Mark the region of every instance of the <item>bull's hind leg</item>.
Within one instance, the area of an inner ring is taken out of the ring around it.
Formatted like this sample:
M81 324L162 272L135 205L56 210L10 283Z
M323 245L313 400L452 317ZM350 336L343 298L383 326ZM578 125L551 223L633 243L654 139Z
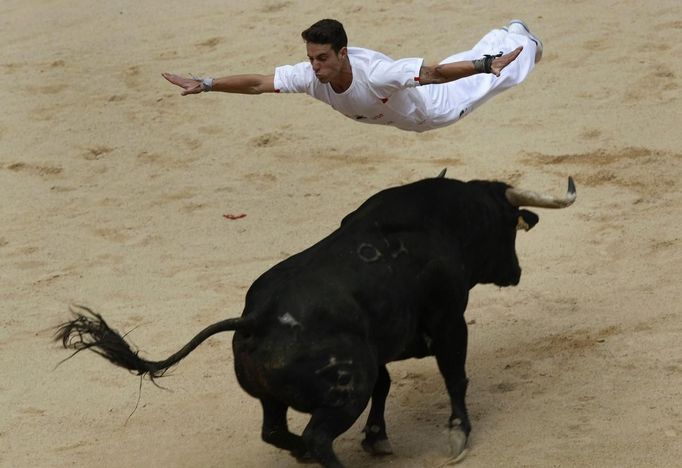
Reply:
M359 344L341 358L338 353L330 358L328 364L316 371L314 381L309 382L316 390L316 394L321 397L317 406L311 412L311 418L302 435L308 449L315 460L328 468L339 468L343 466L334 452L332 446L335 439L351 427L366 407L376 383L378 367L370 351Z
M311 457L307 449L302 437L294 434L289 431L286 416L288 408L285 404L279 402L268 398L261 398L261 402L263 410L262 440L278 448L290 451L293 456L303 462L310 461Z
M366 425L364 429L365 437L362 442L362 446L365 451L373 455L385 455L392 454L393 450L387 436L384 416L386 399L391 385L390 377L385 365L379 367L377 380L372 395L371 406Z
M326 468L343 468L343 465L333 451L333 441L341 434L350 428L359 416L366 405L367 401L366 399L362 405L348 405L337 408L321 408L314 411L310 420L303 433L303 437L310 452L315 460L321 464Z

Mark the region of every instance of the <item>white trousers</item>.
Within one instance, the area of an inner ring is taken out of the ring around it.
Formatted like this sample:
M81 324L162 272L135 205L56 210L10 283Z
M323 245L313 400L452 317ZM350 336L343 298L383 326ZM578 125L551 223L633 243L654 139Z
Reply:
M486 54L495 55L500 52L507 53L522 45L524 50L513 62L503 69L499 78L492 74L481 73L443 84L421 86L416 88L423 94L423 98L429 102L429 128L436 128L452 124L469 113L495 95L524 81L535 65L536 43L527 36L515 33L511 33L501 29L496 29L487 34L470 50L453 55L440 62L441 64L482 58Z

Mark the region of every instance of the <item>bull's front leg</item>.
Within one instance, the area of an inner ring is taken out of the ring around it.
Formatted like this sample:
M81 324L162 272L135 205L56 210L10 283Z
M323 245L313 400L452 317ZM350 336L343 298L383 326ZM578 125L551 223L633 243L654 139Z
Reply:
M362 442L362 446L365 451L373 455L385 455L392 454L393 450L387 436L385 420L384 415L386 399L391 385L390 377L385 365L381 365L378 371L378 375L372 395L371 402L371 406L366 425L364 429L365 437Z
M471 425L466 407L465 400L468 382L465 369L468 333L466 321L462 315L446 324L442 324L431 331L433 340L433 349L440 371L443 376L451 401L452 411L449 419L450 437L450 444L453 456L463 455L471 429Z

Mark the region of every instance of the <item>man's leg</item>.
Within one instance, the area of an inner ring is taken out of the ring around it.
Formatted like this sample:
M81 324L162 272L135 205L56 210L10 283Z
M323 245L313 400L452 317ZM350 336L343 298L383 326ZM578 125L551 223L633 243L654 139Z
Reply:
M470 50L453 55L440 62L445 63L482 58L485 54L494 55L501 51L507 53L520 46L524 47L522 53L510 64L503 69L500 76L482 73L441 85L430 85L419 89L429 94L434 107L432 111L432 121L437 125L445 125L453 123L469 113L492 97L523 82L534 68L535 64L535 57L538 46L531 34L520 34L521 28L514 26L510 32L508 28L491 30Z

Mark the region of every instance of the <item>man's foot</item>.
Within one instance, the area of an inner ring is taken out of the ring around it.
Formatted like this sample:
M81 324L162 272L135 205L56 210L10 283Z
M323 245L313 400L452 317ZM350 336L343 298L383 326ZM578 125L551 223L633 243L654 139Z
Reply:
M527 25L521 20L517 19L512 19L507 25L505 29L509 32L523 35L527 37L536 43L535 63L537 63L541 60L543 52L543 46L542 42L538 37L531 33Z

